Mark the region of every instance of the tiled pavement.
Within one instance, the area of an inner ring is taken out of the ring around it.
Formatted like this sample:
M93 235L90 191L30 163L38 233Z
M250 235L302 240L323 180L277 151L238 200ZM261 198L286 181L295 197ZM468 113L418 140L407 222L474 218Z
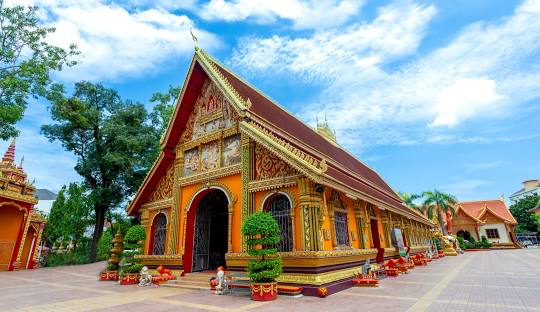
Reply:
M416 268L409 274L383 280L379 288L351 288L323 299L314 297L292 298L280 296L276 302L254 302L244 295L217 296L208 291L160 287L142 288L135 286L121 286L112 282L97 282L96 275L104 263L14 272L0 272L0 311L100 311L113 309L117 311L262 311L340 311L507 311L540 311L540 249L473 252L457 257L448 257L432 262L429 266Z

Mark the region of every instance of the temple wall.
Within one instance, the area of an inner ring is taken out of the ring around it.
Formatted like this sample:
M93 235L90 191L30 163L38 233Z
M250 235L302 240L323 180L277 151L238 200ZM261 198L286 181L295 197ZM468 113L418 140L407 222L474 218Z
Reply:
M499 234L500 239L492 239L488 238L489 243L511 243L506 227L504 223L488 223L486 224L482 224L480 227L480 235L482 236L486 236L487 239L486 229L497 229Z
M21 211L16 207L9 205L0 206L0 270L7 270L9 266L12 256L17 244L18 239L20 239L22 226L25 210Z

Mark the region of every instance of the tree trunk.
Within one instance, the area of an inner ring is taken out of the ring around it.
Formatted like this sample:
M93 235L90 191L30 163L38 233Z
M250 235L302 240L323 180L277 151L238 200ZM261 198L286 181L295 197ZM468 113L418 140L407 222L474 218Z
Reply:
M92 262L96 262L97 260L97 249L99 240L101 237L103 233L104 223L105 219L105 215L106 209L103 207L98 206L94 208L95 212L96 219L93 237L91 246L90 255L90 261Z
M444 236L447 236L448 234L446 227L444 225L444 220L441 212L440 209L437 209L437 212L439 224L441 228L441 230Z

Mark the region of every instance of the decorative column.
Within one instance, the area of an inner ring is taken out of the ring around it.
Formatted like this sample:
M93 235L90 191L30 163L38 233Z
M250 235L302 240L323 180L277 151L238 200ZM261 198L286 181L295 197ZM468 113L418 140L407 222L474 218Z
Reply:
M333 249L337 249L338 245L337 240L335 226L335 212L333 204L332 206L331 204L329 208L327 204L327 209L328 213L330 226L331 238Z
M353 201L353 205L357 227L358 232L359 246L362 249L366 248L367 243L366 243L364 235L364 230L363 232L364 227L367 227L367 223L365 215L365 207L367 203L361 200L358 199Z
M232 224L233 220L234 208L235 202L231 202L228 206L228 251L226 252L230 253L233 251L232 246Z
M253 161L254 143L248 136L241 132L241 181L242 185L241 194L241 202L242 208L241 223L252 213L254 212L253 201L253 194L249 192L249 182L254 178ZM242 235L242 250L246 252L247 248L245 243L245 239Z
M383 210L382 212L381 210L381 216L383 227L383 231L385 232L386 242L386 247L388 248L392 247L392 243L391 236L390 232L388 228L388 218L387 211Z
M303 177L298 179L299 194L300 216L302 224L302 251L315 251L322 250L321 231L319 220L319 211L321 211L321 194L315 191L315 184L307 178Z
M182 254L183 250L178 250L179 242L179 234L178 236L180 222L181 208L181 187L179 184L179 180L183 174L184 158L183 150L177 148L176 153L176 157L174 161L173 186L173 203L171 211L171 219L170 234L168 246L168 255Z

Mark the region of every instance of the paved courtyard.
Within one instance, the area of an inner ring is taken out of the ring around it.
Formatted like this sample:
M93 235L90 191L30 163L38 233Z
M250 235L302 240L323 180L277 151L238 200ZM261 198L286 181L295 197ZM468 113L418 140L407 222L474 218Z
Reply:
M101 311L113 309L119 311L280 311L287 309L291 311L443 311L540 311L540 249L525 249L520 250L473 252L457 257L449 257L433 262L428 267L418 267L409 274L383 280L379 288L351 288L323 299L313 297L293 298L280 296L276 302L253 302L246 295L218 296L206 290L193 290L163 287L143 288L136 286L121 286L112 282L98 282L96 276L104 263L14 272L0 272L0 311Z

